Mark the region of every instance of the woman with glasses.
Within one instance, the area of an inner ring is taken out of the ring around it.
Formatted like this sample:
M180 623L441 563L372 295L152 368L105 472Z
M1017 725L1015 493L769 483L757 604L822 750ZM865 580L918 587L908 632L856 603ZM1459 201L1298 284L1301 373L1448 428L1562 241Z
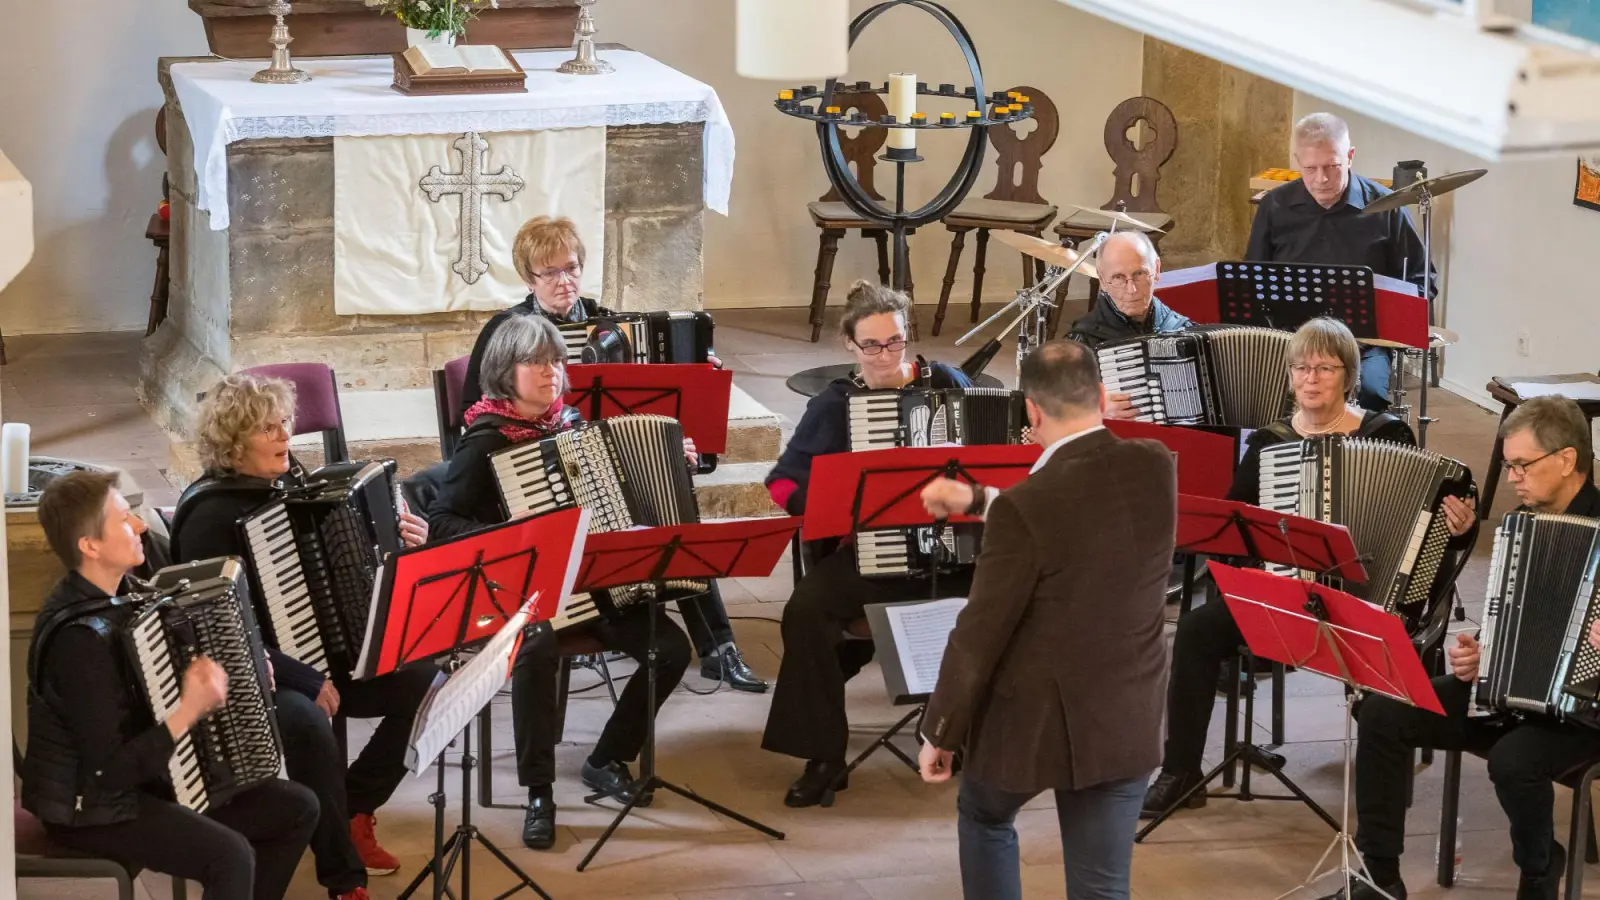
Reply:
M1408 445L1416 444L1410 425L1389 413L1364 411L1352 405L1360 384L1360 348L1349 329L1339 320L1318 317L1302 325L1293 335L1284 354L1296 409L1292 415L1252 433L1226 499L1252 504L1259 503L1259 458L1264 447L1326 435L1353 435ZM1172 805L1202 779L1202 759L1215 689L1226 661L1236 655L1244 639L1225 604L1213 600L1179 618L1174 644L1168 703L1168 731L1161 773L1147 793L1142 815L1153 818ZM1471 531L1477 524L1473 505L1447 497L1445 509L1451 533L1459 537ZM1189 808L1203 807L1207 797L1199 791L1186 802Z
M490 456L517 443L544 439L582 423L580 412L562 401L566 389L565 346L560 333L545 317L515 315L502 324L485 348L482 386L484 397L466 412L467 425L430 512L431 523L439 537L453 537L506 521ZM656 711L648 706L647 680L642 674L629 679L592 752L580 766L583 785L627 803L636 784L628 765L642 750L649 720L678 685L689 663L689 643L683 632L663 611L663 603L643 603L630 607L623 615L583 625L606 649L623 652L643 664L650 650L650 616L656 616L658 643ZM529 790L522 842L531 849L551 849L556 839L555 748L562 724L557 720L560 658L554 639L536 639L523 642L512 670L512 705L519 782ZM649 806L653 797L646 793L636 805ZM686 441L687 464L692 464L693 451Z
M783 657L763 739L764 749L806 760L805 770L785 795L786 806L797 807L831 804L834 790L846 787L846 782L833 783L843 769L848 736L844 686L874 655L871 640L846 640L845 630L864 615L865 603L928 598L924 580L866 579L857 572L855 548L848 544L814 563L797 584L782 617ZM957 368L906 356L909 300L905 294L861 280L849 291L840 332L859 369L849 377L835 380L809 402L806 411L766 483L774 501L793 515L804 514L814 457L850 451L848 396L854 392L912 387L968 388L973 382ZM964 596L971 578L969 573L941 576L940 587L949 596Z
M378 843L375 833L377 809L385 804L406 774L405 755L412 721L437 671L431 664L418 665L375 679L354 682L343 672L326 678L315 668L268 647L275 678L275 704L289 778L314 790L321 805L320 819L310 842L320 883L334 899L365 900L368 874L392 874L401 863ZM197 444L205 474L185 491L176 506L171 529L171 556L176 563L231 556L247 558L238 520L273 500L302 471L289 449L295 404L293 384L285 380L238 373L225 378L207 393L197 424ZM330 719L341 712L348 717L381 719L356 761L350 765L334 734ZM407 545L418 546L428 541L428 524L408 511L401 511L401 534Z

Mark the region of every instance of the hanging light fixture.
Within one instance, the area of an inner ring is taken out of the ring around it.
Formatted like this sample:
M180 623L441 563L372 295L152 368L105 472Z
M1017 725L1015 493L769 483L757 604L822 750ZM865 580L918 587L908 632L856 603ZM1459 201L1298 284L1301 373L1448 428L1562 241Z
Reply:
M843 75L848 67L850 17L848 0L737 0L736 32L738 73L746 78L792 81L819 79Z

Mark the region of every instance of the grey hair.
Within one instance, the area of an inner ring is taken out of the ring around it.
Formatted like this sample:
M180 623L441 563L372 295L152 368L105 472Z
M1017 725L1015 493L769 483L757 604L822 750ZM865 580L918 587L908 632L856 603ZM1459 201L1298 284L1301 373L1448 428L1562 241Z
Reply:
M1558 396L1546 396L1528 399L1521 404L1504 420L1499 433L1501 439L1521 430L1529 432L1540 449L1548 453L1554 453L1569 447L1576 449L1576 471L1587 474L1593 470L1593 457L1591 428L1579 405L1571 399Z
M491 399L506 400L516 399L516 368L522 364L557 363L561 365L563 393L568 385L564 366L567 356L566 346L561 333L547 318L532 314L513 314L503 321L490 340L485 351L480 374L480 387L484 396Z
M1101 254L1113 242L1122 241L1132 245L1141 258L1146 268L1153 273L1159 263L1159 254L1154 244L1147 234L1141 231L1118 231L1113 234L1101 248Z
M1315 146L1348 147L1350 143L1350 134L1348 125L1343 119L1330 113L1320 112L1310 114L1300 119L1293 128L1293 141L1295 146Z

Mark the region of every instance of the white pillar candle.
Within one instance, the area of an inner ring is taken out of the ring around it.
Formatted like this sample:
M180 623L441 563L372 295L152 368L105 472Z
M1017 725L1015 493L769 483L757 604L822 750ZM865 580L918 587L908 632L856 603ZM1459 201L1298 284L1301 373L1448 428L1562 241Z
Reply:
M909 123L916 111L917 99L917 76L913 73L895 73L889 75L888 113L894 116L897 123ZM890 130L888 138L888 148L896 150L916 150L916 132L910 129L896 128Z
M19 494L28 492L28 475L30 426L24 423L5 423L0 429L0 488L7 494Z

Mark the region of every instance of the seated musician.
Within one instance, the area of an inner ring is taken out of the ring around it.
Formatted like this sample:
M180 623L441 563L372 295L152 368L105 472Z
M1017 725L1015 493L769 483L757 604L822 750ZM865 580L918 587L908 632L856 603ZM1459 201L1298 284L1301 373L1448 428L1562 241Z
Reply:
M796 586L782 614L783 657L762 743L764 749L806 760L805 771L788 790L784 803L793 808L832 802L835 778L843 771L848 735L844 685L873 657L872 641L847 639L846 630L864 615L864 604L928 598L929 585L921 579L864 578L858 571L855 548L849 544L815 562ZM805 512L813 459L817 456L850 451L848 396L857 391L911 387L968 388L973 382L959 369L937 362L924 368L906 355L908 298L905 294L861 280L849 292L841 323L843 340L855 357L860 370L848 377L836 380L811 400L789 443L765 481L775 502L795 516ZM946 596L964 596L971 579L971 570L940 577L939 587Z
M505 320L518 315L536 315L560 324L584 322L593 317L615 314L592 299L580 297L579 286L587 252L571 219L539 216L526 221L517 234L512 251L514 266L531 292L523 302L493 316L482 328L472 349L462 391L462 413L482 399L481 372L484 356L491 338ZM763 694L768 686L747 664L735 642L733 629L719 593L712 592L684 602L681 610L701 665L701 676L726 683L731 689ZM720 369L723 363L710 354L707 360Z
M1416 444L1409 424L1396 416L1351 408L1360 377L1358 345L1343 322L1319 317L1298 328L1288 344L1285 362L1297 409L1291 416L1252 433L1226 499L1252 504L1259 503L1259 458L1264 447L1329 434L1349 434L1409 445ZM1214 599L1180 617L1175 635L1168 700L1168 730L1161 772L1146 795L1142 816L1153 817L1167 809L1201 780L1202 757L1216 688L1226 661L1236 655L1244 640L1226 604ZM1445 507L1451 534L1461 536L1475 528L1471 504L1447 497ZM1204 791L1195 793L1186 804L1193 809L1206 805Z
M75 471L49 484L39 501L38 518L51 548L68 570L40 610L29 655L28 751L22 766L21 804L40 820L53 840L76 852L202 883L204 900L280 900L286 891L318 817L317 797L303 786L275 778L246 790L202 815L175 802L168 766L178 739L226 701L228 675L219 664L201 655L185 669L177 705L161 723L153 720L149 704L133 687L143 681L126 649L125 628L134 611L109 601L132 590L126 576L144 561L143 524L115 488L115 475Z
M1367 204L1392 192L1378 183L1350 171L1355 154L1346 122L1329 113L1313 113L1298 121L1293 130L1293 159L1302 177L1268 191L1257 207L1245 256L1245 260L1297 263L1366 266L1375 274L1411 281L1420 288L1426 261L1422 241L1409 214L1403 208L1377 214L1365 213ZM1389 407L1390 351L1369 345L1361 354L1359 405L1364 409L1381 411Z
M1117 232L1101 247L1097 263L1101 289L1088 313L1073 323L1067 336L1095 350L1103 344L1146 335L1179 332L1192 327L1191 320L1169 308L1153 294L1161 272L1161 260L1151 240L1142 232ZM1126 393L1107 393L1107 418L1132 419L1137 415Z
M1514 859L1521 872L1517 900L1556 898L1566 856L1553 834L1553 781L1600 756L1600 730L1538 717L1468 716L1479 665L1479 642L1464 631L1446 651L1451 672L1431 682L1447 714L1441 717L1374 694L1362 701L1357 718L1359 730L1355 768L1355 803L1359 825L1355 842L1374 881L1390 896L1402 900L1408 895L1398 867L1404 844L1408 772L1415 748L1427 747L1486 755L1488 773L1508 821ZM1593 459L1589 424L1575 402L1554 396L1528 400L1509 415L1501 426L1507 474L1525 511L1600 518L1600 495L1591 479ZM1379 895L1364 885L1353 890L1355 900L1375 900Z
M564 342L548 319L520 315L503 322L485 349L482 382L484 398L467 413L468 427L452 457L439 494L429 511L434 534L450 538L506 521L490 455L516 443L548 437L582 423L581 413L562 402L566 387ZM556 808L553 798L557 733L559 654L555 640L525 640L512 667L513 711L519 782L530 791L522 841L533 850L554 846ZM643 749L649 719L646 677L630 677L595 747L581 767L581 780L587 787L628 802L635 782L628 765ZM643 603L626 607L617 618L598 620L583 626L608 649L623 652L643 664L649 649L649 615L656 615L658 676L657 709L673 693L689 662L689 645L683 631L665 614L662 603ZM692 445L686 442L685 453L692 458ZM648 794L637 805L650 806Z
M364 899L367 875L397 872L401 863L377 842L374 813L385 804L406 773L405 753L414 716L437 671L432 665L415 666L373 680L355 681L337 671L328 679L310 666L269 647L278 680L275 699L289 777L316 790L323 811L311 843L319 881L333 897ZM206 394L197 425L199 454L206 473L183 493L174 514L171 552L176 563L232 555L250 562L238 520L270 501L300 472L289 451L295 388L287 381L238 373L223 379ZM337 741L329 719L340 713L353 718L382 718L365 747L346 772L346 758ZM400 530L407 545L418 546L427 540L427 523L402 510ZM257 610L268 600L256 597Z

